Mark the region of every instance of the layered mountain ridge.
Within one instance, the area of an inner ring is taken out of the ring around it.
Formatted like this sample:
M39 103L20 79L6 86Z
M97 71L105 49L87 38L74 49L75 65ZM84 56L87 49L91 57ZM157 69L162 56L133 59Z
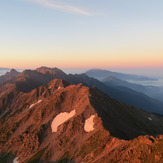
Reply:
M72 84L77 84L82 83L86 86L92 87L92 86L97 88L109 96L117 100L125 103L152 113L154 113L163 114L163 102L160 101L156 99L151 98L148 96L140 92L135 91L129 88L123 87L115 87L107 86L101 82L96 79L88 77L86 74L76 74L74 75L70 74L68 75L61 70L57 68L40 67L35 70L26 70L19 74L17 77L11 80L7 81L16 85L17 89L18 90L22 92L26 92L26 93L42 85L46 84L50 81L57 78L58 79L62 79L67 81Z
M129 74L114 72L106 70L100 69L91 69L87 71L84 73L91 77L101 80L111 76L113 76L117 78L120 78L122 80L129 80L142 81L146 80L150 81L154 81L158 79L154 78L153 78L141 75Z
M108 86L113 87L122 87L129 88L136 91L143 93L144 93L152 98L158 99L158 100L162 101L163 99L162 100L163 93L163 89L162 87L150 86L145 86L143 85L130 83L126 81L120 79L113 76L109 76L111 77L108 77L102 80L103 83Z
M90 88L85 86L81 83L76 85L72 85L66 81L59 79L55 79L46 84L36 88L28 92L23 92L19 90L14 85L11 92L15 91L15 96L10 104L1 104L6 111L0 119L0 145L1 161L11 162L16 159L19 162L73 162L77 163L82 162L117 162L134 161L138 162L153 161L158 162L162 160L162 153L163 137L160 135L163 134L163 118L154 114L150 114L119 102L112 99L95 88ZM6 91L5 88L2 92Z

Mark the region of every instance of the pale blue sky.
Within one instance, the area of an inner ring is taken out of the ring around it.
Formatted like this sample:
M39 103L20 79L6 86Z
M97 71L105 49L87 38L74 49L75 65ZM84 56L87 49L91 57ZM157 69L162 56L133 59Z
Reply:
M86 68L95 67L103 68L118 67L161 67L163 64L163 9L163 0L105 0L101 1L97 0L5 0L0 2L0 67L19 67L23 68L30 67L37 67L43 65L61 67L82 67Z

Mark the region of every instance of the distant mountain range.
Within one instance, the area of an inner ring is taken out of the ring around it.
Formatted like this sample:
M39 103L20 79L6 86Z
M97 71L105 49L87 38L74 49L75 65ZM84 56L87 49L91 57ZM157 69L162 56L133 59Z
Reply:
M18 90L24 92L28 92L38 87L46 84L52 80L55 79L62 79L67 81L72 84L77 84L82 83L86 86L92 87L96 87L97 88L109 96L121 102L125 103L152 113L154 113L163 114L163 102L160 101L156 99L154 99L140 92L132 90L132 89L125 87L116 87L108 86L104 84L96 79L88 77L86 74L76 74L74 75L70 74L68 75L62 71L57 68L53 68L41 67L35 70L26 70L21 73L18 73L16 77L14 75L13 79L8 81L9 82L15 83L16 86ZM1 85L3 85L3 83L0 79ZM13 75L11 71L10 73L12 74L11 77ZM3 76L8 76L7 74Z
M0 72L1 70L4 71L2 70L7 71L12 69L10 68L6 68L0 67Z
M158 79L145 76L142 75L128 74L121 73L109 71L108 70L96 69L91 69L87 71L84 73L91 77L98 79L98 80L102 80L106 78L111 77L113 76L122 80L128 80L143 81L153 81L158 80Z
M108 86L115 87L126 87L134 90L145 94L153 98L158 99L161 101L163 101L163 89L162 87L150 86L142 86L144 85L130 83L126 81L120 79L113 76L106 78L102 80L103 83Z
M5 74L6 72L12 70L8 68L0 68L0 76Z
M6 74L6 72L8 72L12 70L12 68L0 68L0 78L1 76ZM16 71L21 72L25 69L16 69Z
M35 70L26 70L21 73L16 73L12 70L9 74L14 77L1 82L0 95L0 162L17 162L21 163L54 162L59 163L63 162L70 163L101 163L115 162L119 163L126 162L162 162L163 158L163 117L137 109L108 97L105 92L119 96L125 96L131 99L140 95L143 100L148 99L150 103L151 98L131 90L116 89L105 85L96 79L91 78L84 74L76 75L68 75L57 68L41 67ZM90 84L91 87L85 86Z

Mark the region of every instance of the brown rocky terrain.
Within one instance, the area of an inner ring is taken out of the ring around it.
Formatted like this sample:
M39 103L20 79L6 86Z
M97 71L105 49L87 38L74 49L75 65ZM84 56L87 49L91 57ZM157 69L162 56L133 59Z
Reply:
M39 84L42 82L42 86L34 88L34 86L30 87L26 92L26 80L20 77L18 82L22 81L21 86L14 83L8 83L0 88L0 142L0 162L12 162L17 160L19 163L54 162L97 163L101 162L106 163L112 162L127 163L163 162L163 118L157 115L146 112L132 107L112 99L97 89L87 87L82 84L72 85L65 81L60 79L51 80L48 84L43 85L44 81L48 82L43 79ZM49 71L50 74L56 75L56 73ZM43 73L46 71L42 70L40 71ZM64 121L60 124L61 120Z

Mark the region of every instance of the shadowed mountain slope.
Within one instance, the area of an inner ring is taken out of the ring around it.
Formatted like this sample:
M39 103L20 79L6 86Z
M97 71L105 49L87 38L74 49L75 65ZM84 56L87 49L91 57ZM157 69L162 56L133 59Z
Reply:
M145 94L153 98L157 99L161 101L163 101L162 96L163 98L163 89L162 87L150 86L145 86L143 85L130 83L126 81L120 79L113 76L106 78L102 80L103 83L108 86L112 87L121 86L129 88L134 90Z
M68 81L74 84L80 83L80 82L87 86L95 87L97 88L109 96L117 100L133 106L144 110L150 112L156 113L163 114L163 102L160 101L152 98L140 92L138 92L126 87L115 87L107 86L101 82L96 79L88 77L87 75L83 74L77 74L75 75L68 75Z

